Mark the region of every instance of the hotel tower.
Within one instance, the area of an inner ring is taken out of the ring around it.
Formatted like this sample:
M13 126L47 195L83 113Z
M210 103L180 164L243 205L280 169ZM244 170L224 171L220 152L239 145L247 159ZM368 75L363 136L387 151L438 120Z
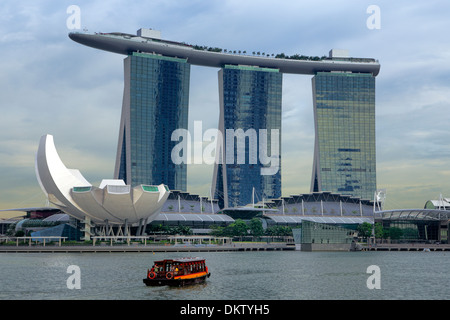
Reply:
M125 183L133 186L141 184L155 184L162 183L166 185L172 190L186 191L186 182L187 168L185 163L174 164L171 159L171 151L176 144L171 138L172 132L177 129L188 129L188 111L190 68L190 64L184 59L160 56L152 54L132 52L124 61L124 73L125 77L122 112L120 126L118 147L115 170L115 179L123 179Z
M241 130L246 133L268 131L267 148L270 155L271 132L278 130L279 146L281 142L281 109L282 77L283 73L312 75L315 133L315 142L311 191L316 193L325 191L372 200L376 187L375 117L375 77L379 74L380 64L373 58L351 58L345 50L332 50L328 57L280 56L274 57L227 53L218 48L191 45L162 39L159 30L139 29L137 35L122 33L99 33L91 34L75 32L68 34L72 40L91 47L128 56L124 60L125 81L122 114L115 171L115 178L123 179L127 184L166 184L169 188L183 191L187 189L186 164L174 164L171 159L171 151L177 142L170 141L172 132L177 129L188 129L188 110L190 66L195 65L218 68L220 103L219 129L222 133L223 148L219 158L228 159L228 155L238 153L237 144L225 139L227 130ZM269 175L261 174L260 149L256 153L249 134L245 138L247 142L244 147L245 161L223 161L215 165L212 185L213 193L219 200L222 207L243 206L257 200L279 198L281 194L281 154L278 170Z
M261 151L264 151L270 155L272 136L271 138L272 129L278 132L277 145L281 147L281 105L282 75L278 69L273 69L250 66L241 66L225 65L219 72L219 86L220 108L219 129L222 134L223 139L220 143L223 147L223 155L221 163L215 163L213 179L213 195L219 200L219 207L235 207L249 204L256 198L257 200L277 198L281 196L281 178L280 157L278 152L277 168L270 174L261 174L261 170L265 167L260 160ZM231 142L226 130L242 130L243 146L239 148L239 136ZM261 130L267 130L267 143L260 138ZM245 156L243 163L239 163L238 152L242 152ZM232 161L228 160L231 154Z

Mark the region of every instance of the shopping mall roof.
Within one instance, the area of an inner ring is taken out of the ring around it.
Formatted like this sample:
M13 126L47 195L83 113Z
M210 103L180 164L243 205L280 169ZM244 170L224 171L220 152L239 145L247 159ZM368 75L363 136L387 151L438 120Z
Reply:
M171 221L192 222L208 222L212 223L219 222L227 222L231 223L235 220L227 215L223 214L205 214L183 213L160 213L152 222L165 221L167 222Z
M263 216L272 220L276 223L297 224L301 224L303 220L321 223L334 224L360 224L366 222L373 224L373 219L369 217L347 217L345 216L341 217L319 216L290 215L279 215L281 214L273 215L267 215L267 214Z
M438 221L443 220L450 220L450 210L424 209L397 209L395 210L388 210L377 212L381 214L383 220L434 220Z

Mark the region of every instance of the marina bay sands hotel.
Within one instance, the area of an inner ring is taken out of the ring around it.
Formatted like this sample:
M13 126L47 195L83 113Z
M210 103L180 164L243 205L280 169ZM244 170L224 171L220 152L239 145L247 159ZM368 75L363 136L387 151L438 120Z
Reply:
M186 44L162 39L159 31L148 29L139 29L136 35L121 33L69 33L72 40L87 46L124 55L124 94L114 179L122 179L129 185L157 185L163 183L173 190L187 191L187 163L174 163L171 157L172 150L180 142L171 140L172 133L178 129L188 129L190 66L195 65L218 68L220 112L218 128L223 137L216 139L222 146L220 157L236 152L239 144L225 140L225 132L230 129L236 130L241 129L245 132L267 130L267 149L269 154L274 140L281 144L282 86L283 73L312 75L312 86L315 132L315 142L311 184L311 192L331 192L371 200L376 190L375 101L375 77L379 74L380 65L375 59L350 57L345 50L331 50L328 57L276 56L237 54L220 49ZM281 167L270 174L261 174L261 170L268 165L258 161L250 161L253 150L249 143L245 145L246 161L216 161L212 182L212 194L222 208L242 206L251 203L254 193L261 199L275 199L281 197ZM281 166L281 154L277 153L278 162ZM262 156L259 148L255 158Z

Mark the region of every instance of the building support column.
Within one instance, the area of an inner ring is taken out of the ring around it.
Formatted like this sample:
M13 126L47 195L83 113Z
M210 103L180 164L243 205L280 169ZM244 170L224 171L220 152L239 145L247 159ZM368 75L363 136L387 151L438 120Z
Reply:
M149 217L147 217L144 222L143 226L140 236L144 236L146 232L146 227L148 223Z
M90 241L91 239L92 232L91 231L91 227L92 227L91 223L91 219L89 217L85 216L84 223L84 241Z
M124 236L128 236L129 234L129 229L128 231L129 226L128 223L128 219L125 219L124 230Z
M143 222L143 218L142 217L139 221L138 229L137 230L136 235L139 236L141 235L141 231Z

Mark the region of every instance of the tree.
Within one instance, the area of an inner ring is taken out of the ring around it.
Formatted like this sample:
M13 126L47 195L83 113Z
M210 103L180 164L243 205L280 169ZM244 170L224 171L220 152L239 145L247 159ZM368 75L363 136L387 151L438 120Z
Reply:
M261 220L257 218L252 218L250 222L249 221L249 226L250 232L253 236L258 237L262 235L263 235L264 231Z
M248 227L246 223L241 219L236 219L235 222L230 225L231 229L232 227L233 236L239 236L239 237L247 235Z
M375 222L374 228L375 238L379 239L383 239L386 235L386 233L381 223L377 222L376 224Z
M391 239L392 240L396 240L400 239L403 233L401 228L395 227L390 227L388 231L389 236Z
M272 236L291 236L292 234L292 230L290 227L286 226L281 226L275 225L277 226L272 226L266 229L265 231L265 235Z
M358 233L361 237L366 239L372 235L372 224L371 224L367 222L363 222L362 224L358 225L357 229Z
M172 234L187 235L191 235L192 233L192 231L190 227L188 226L184 226L181 225L174 227L170 229L170 233Z
M23 230L19 230L15 233L15 237L21 237L25 236L25 232Z
M160 224L158 225L150 225L149 228L149 232L159 232L167 234L171 233L170 232L170 230L169 226Z
M16 227L15 229L17 222L13 223L12 223L9 225L7 230L6 233L7 236L14 236L16 232Z
M211 228L210 235L217 236L225 236L225 228L221 226L216 225L212 225Z

